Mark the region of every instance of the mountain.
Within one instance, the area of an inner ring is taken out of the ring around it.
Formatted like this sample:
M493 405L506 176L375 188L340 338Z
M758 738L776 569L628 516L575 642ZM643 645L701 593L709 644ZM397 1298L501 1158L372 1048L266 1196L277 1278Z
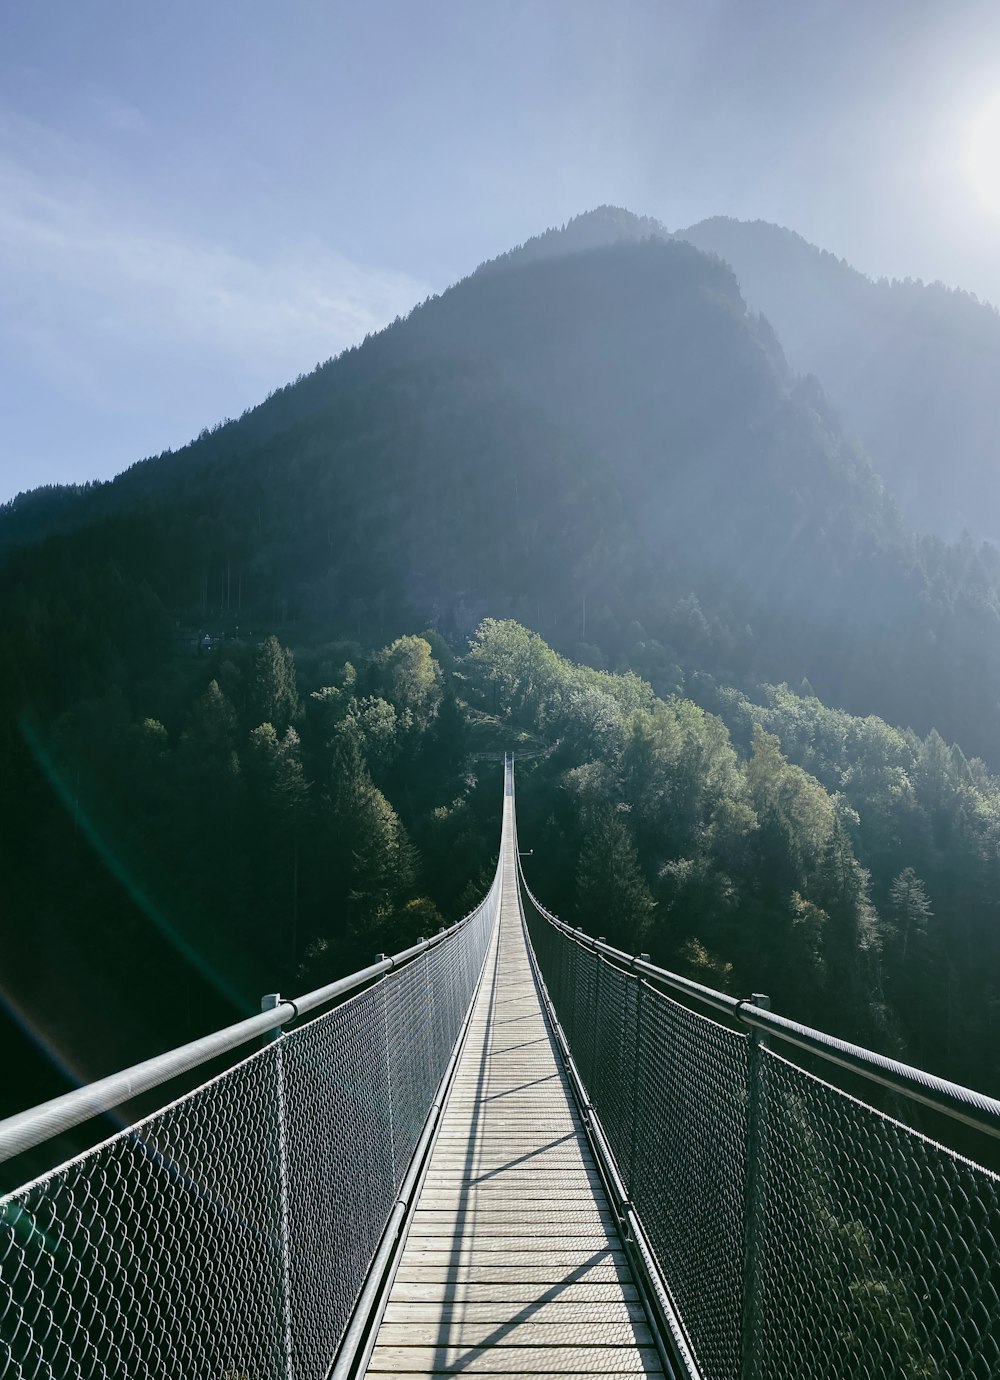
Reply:
M683 666L731 680L808 683L830 704L962 740L968 750L999 761L1000 560L995 552L916 539L908 533L861 450L846 435L815 380L795 377L768 322L748 311L729 267L682 241L646 236L647 222L630 222L633 238L590 250L577 245L609 227L604 212L570 224L564 256L528 254L478 272L383 331L178 452L140 463L114 481L60 500L51 529L21 500L0 516L3 584L20 593L5 618L10 640L23 640L27 682L57 689L69 663L51 665L53 602L86 666L111 645L128 660L106 623L131 589L142 603L121 625L156 627L165 646L171 623L255 627L307 620L358 632L433 620L445 630L466 631L485 613L519 617L563 647L612 664L639 664L664 690ZM30 543L17 528L26 510L36 523Z
M872 280L791 231L772 224L716 217L675 233L682 239L724 259L734 268L747 301L773 324L794 370L817 376L851 431L855 432L911 525L953 540L967 529L974 537L1000 541L1000 312L969 293L911 280Z

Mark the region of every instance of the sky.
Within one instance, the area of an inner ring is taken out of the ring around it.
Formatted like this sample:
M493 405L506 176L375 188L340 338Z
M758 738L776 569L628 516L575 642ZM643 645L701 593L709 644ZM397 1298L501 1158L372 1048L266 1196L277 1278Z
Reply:
M39 484L103 479L244 409L508 248L603 202L659 218L672 230L717 213L784 224L870 274L938 279L1000 304L1000 7L992 0L605 0L282 0L6 0L0 11L0 502Z

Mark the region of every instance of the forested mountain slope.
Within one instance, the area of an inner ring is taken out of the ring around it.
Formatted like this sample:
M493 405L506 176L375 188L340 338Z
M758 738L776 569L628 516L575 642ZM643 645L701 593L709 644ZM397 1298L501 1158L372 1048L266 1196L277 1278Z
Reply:
M796 381L768 324L747 312L730 269L684 243L653 238L499 266L471 277L393 326L178 453L139 464L112 484L85 491L57 519L77 530L8 553L4 587L21 591L7 624L36 647L37 601L74 604L75 590L59 569L109 563L183 621L333 618L348 626L432 617L444 628L467 629L486 611L519 616L566 647L595 644L606 657L663 669L696 666L726 677L809 683L826 701L960 740L971 751L1000 761L1000 620L996 611L1000 560L992 549L952 548L907 534L865 458L842 434L816 383ZM22 503L0 521L14 546ZM85 615L65 609L77 630Z
M717 216L677 233L679 237L731 263L748 303L772 322L795 370L815 374L843 414L847 428L856 433L914 528L955 539L965 528L977 538L1000 539L1000 313L970 293L910 280L874 281L789 230L764 222L742 222Z

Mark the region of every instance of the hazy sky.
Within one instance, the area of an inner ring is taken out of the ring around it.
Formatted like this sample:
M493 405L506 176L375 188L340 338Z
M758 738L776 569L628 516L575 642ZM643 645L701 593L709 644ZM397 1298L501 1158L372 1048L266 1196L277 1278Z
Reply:
M243 408L514 243L605 201L656 216L673 229L715 213L779 221L872 274L940 278L1000 303L1000 7L992 0L536 0L282 0L6 0L0 11L0 500L35 484L106 476Z

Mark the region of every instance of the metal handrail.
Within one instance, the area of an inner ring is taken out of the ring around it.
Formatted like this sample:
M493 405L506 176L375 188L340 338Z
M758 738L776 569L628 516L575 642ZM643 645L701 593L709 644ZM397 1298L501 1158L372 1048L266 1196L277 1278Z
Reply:
M1000 1101L994 1098L782 1016L754 1004L753 1000L735 998L655 965L644 957L631 955L570 926L547 910L535 897L525 879L519 854L516 862L523 891L539 915L574 942L651 981L705 1005L753 1029L764 1031L781 1041L892 1090L994 1138L1000 1139Z
M139 1095L169 1081L274 1030L305 1013L344 996L432 949L463 929L478 911L479 906L453 925L399 953L294 999L280 998L273 1008L50 1100L0 1121L0 1164Z

